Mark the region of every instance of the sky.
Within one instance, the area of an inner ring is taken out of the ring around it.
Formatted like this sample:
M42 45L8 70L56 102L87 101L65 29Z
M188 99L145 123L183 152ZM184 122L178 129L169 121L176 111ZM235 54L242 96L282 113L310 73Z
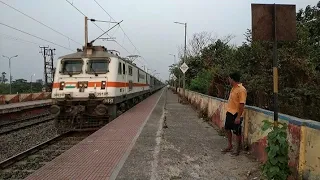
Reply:
M101 45L120 52L120 57L134 54L142 57L135 61L139 67L144 65L149 69L156 70L162 80L167 80L169 75L168 66L173 64L173 57L168 54L178 54L178 47L184 45L184 26L172 23L175 21L187 23L187 39L196 33L205 31L222 38L228 35L234 36L230 43L239 45L243 42L246 29L251 29L251 3L286 4L295 4L297 11L309 5L313 6L317 4L318 0L277 0L273 1L261 0L250 1L242 0L157 0L121 0L116 1L96 0L0 0L0 72L6 71L9 75L9 61L1 55L10 56L19 55L11 60L11 70L13 79L23 78L29 81L34 73L33 80L44 78L44 63L39 46L48 46L56 49L55 60L59 57L71 53L84 45L84 14L89 18L106 21L123 21L120 29L118 26L107 33L118 42L97 40L94 45ZM103 31L90 22L88 22L89 41L101 35ZM54 31L3 4L2 1L59 32ZM95 22L99 27L106 31L115 24L105 22ZM1 24L5 24L41 38L38 39L7 27ZM78 12L68 1L83 13ZM105 10L99 7L97 1Z

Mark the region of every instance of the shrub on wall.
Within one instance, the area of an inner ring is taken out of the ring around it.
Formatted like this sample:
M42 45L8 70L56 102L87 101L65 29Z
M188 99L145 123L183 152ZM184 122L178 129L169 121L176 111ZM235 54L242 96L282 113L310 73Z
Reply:
M263 124L262 128L263 131L272 130L268 133L267 138L268 142L266 150L267 156L268 158L266 162L263 166L263 172L266 177L271 180L286 180L289 175L290 175L290 171L288 163L289 159L288 154L288 148L289 146L287 140L287 125L283 123L278 123L280 122L273 123L267 120L263 120L264 126Z

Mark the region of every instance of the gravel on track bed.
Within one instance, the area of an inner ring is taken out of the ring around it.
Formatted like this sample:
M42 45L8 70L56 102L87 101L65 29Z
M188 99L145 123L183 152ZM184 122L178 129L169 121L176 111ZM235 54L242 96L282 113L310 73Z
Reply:
M54 126L54 120L47 122L24 129L20 131L15 132L0 136L0 161L2 161L10 157L20 153L26 150L50 139L58 135L57 132L56 128Z
M16 124L11 125L7 125L1 128L0 127L0 132L3 132L9 130L18 128L23 127L27 125L28 125L38 122L42 121L46 119L51 118L53 119L55 117L51 116L47 116L43 117L39 117L34 119L26 120L23 121Z
M79 132L77 133L71 134L66 137L64 137L60 140L40 150L32 155L29 156L18 162L17 162L4 170L0 170L0 179L22 179L33 173L35 171L40 168L48 162L52 161L52 160L84 139L92 133L93 132Z

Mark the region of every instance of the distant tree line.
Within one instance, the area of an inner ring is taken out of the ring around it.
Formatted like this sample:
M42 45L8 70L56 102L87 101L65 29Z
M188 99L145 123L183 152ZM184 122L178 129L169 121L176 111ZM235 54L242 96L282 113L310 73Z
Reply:
M11 76L12 82L11 86L12 92L12 94L23 93L40 92L42 91L43 83L42 79L39 79L34 82L27 82L27 80L23 79L19 79L13 80L13 78ZM9 82L10 82L7 77L5 72L3 72L1 73L0 82L0 95L6 94L10 94L10 86ZM31 89L31 85L32 87L32 92Z
M231 36L223 38L213 38L210 33L204 32L194 34L188 44L186 61L190 69L186 73L186 85L188 89L227 100L230 87L227 80L228 74L235 71L239 71L242 75L242 81L248 92L247 104L259 107L266 109L273 110L273 95L272 44L265 42L253 42L251 30L247 30L245 34L246 40L239 46L230 45ZM320 121L320 50L320 2L315 6L308 6L304 9L300 9L296 15L297 21L297 41L291 42L279 42L278 46L279 66L279 104L280 112L298 117ZM181 61L177 64L173 64L169 70L177 77L182 74L178 67L182 63L183 51L182 47L180 53Z

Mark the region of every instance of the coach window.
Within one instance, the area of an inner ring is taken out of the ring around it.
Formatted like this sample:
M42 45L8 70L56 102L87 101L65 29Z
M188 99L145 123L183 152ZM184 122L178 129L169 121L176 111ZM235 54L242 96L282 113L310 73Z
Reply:
M118 74L122 74L122 69L121 62L119 62L118 70Z
M64 59L60 62L62 63L62 68L60 72L63 74L70 74L68 75L74 74L78 74L82 73L83 61L82 59Z
M132 76L132 67L130 66L128 66L129 70L129 75Z
M131 80L129 80L129 90L130 92L133 88L133 81Z
M123 74L125 74L125 64L123 62Z
M87 73L92 74L104 74L108 72L109 71L108 66L109 68L109 61L106 59L90 59L88 62Z

